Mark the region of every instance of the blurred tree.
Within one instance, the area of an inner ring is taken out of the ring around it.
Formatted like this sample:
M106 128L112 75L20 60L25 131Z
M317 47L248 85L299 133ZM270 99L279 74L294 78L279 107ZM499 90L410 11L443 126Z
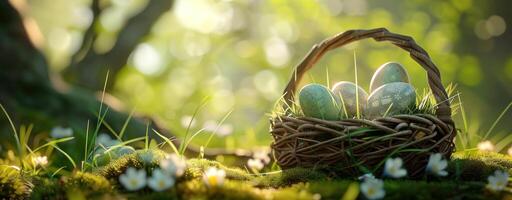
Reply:
M40 53L36 46L37 42L37 28L29 19L22 16L24 4L11 4L7 1L0 1L0 53L3 57L0 61L0 78L2 82L0 86L0 101L7 109L17 123L32 123L37 125L35 131L48 130L57 124L74 127L76 140L68 147L76 150L69 152L73 155L78 156L83 155L82 148L75 148L79 144L83 144L85 125L88 120L97 120L96 112L102 102L91 93L79 87L73 87L60 92L51 82L45 57ZM143 117L134 117L130 122L125 134L128 139L143 135L146 131L147 123L151 124L150 130L154 129L171 137L171 133L161 128L151 119ZM121 130L129 115L121 111L110 109L105 119L114 130ZM121 36L112 53L122 57L120 54L127 54L132 50L123 50L122 48L132 47L137 42L132 42L129 38L142 37L143 32L134 35ZM5 145L14 144L7 135L11 134L7 120L1 120L0 133L10 139L0 142ZM205 152L205 157L211 157L219 154L230 155L235 155L235 153L218 149L211 149ZM111 62L116 63L122 61L108 61L106 55L97 55L99 62ZM199 148L189 146L187 150L195 156L199 152ZM129 23L126 31L134 32L137 26ZM94 62L95 55L90 55L87 62ZM105 67L94 68L90 70L106 71ZM76 69L86 74L90 71L86 69ZM244 156L249 154L237 152L236 155ZM105 77L101 73L91 77ZM157 19L143 17L138 21L146 19ZM180 140L173 140L179 146ZM98 83L92 83L96 88ZM86 68L84 63L79 65ZM104 105L105 108L110 105ZM140 28L148 28L144 26ZM119 67L125 64L120 64Z
M97 28L100 15L102 11L100 4L100 0L92 0L91 9L93 13L93 22L85 33L83 42L80 49L72 58L70 66L66 68L65 76L70 83L84 87L93 90L99 90L103 89L103 78L108 70L114 79L121 68L126 65L129 56L141 39L148 34L154 24L160 16L171 9L172 4L172 0L150 0L143 10L128 20L126 24L119 32L114 46L107 52L99 53L91 49L97 38Z

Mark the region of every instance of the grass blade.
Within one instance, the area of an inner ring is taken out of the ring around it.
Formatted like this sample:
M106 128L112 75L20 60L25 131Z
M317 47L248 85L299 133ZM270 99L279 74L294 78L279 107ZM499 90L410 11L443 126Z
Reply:
M9 122L14 133L14 136L18 150L18 154L21 154L21 148L22 148L19 137L18 138L18 133L14 124L11 118L6 110L2 104L0 104L0 108L1 108L4 114L7 118Z
M231 114L234 110L233 108L227 113L226 113L222 119L217 125L215 129L210 135L205 145L204 146L206 149L207 147L211 141L213 137L216 133L220 127Z
M184 151L188 146L193 139L204 130L204 129L205 128L201 129L196 132L190 137L188 141L186 141L183 151L183 152L180 153L184 154Z
M90 122L91 121L87 120L86 133L85 145L84 154L84 158L82 163L82 170L84 170L84 165L83 165L86 161L87 162L88 149L89 133L89 128Z
M330 88L330 79L328 67L326 67L326 84L327 88Z
M51 174L53 175L49 176L52 178L57 174L63 169L66 167L64 166L62 167L61 167L54 171L55 172Z
M205 97L202 101L200 105L197 107L196 108L193 114L191 119L188 124L187 127L183 141L187 141L189 133L192 123L199 112L207 103L209 99L209 97ZM180 142L179 148L180 152L183 152L184 144L184 142L182 142L181 144Z
M512 142L512 134L507 134L507 136L506 136L500 140L498 141L500 142L496 143L495 147L497 152L498 152L502 151L505 147L510 145Z
M180 153L174 144L171 140L160 133L154 129L153 128L153 132L157 134L160 137L168 144L169 144L170 147L171 145L172 150L178 155L180 155Z
M502 112L499 116L493 123L489 130L486 133L483 138L486 139L493 130L497 124L508 110L509 110L512 105L512 103L511 101L508 105Z
M90 141L90 145L88 147L88 152L92 152L94 148L94 145L92 144L95 144L97 135L98 135L101 125L105 118L108 112L109 108L108 107L104 110L106 111L98 118L98 124L96 126L95 131L94 131Z
M76 168L76 165L74 161L71 157L71 156L61 149L55 144L52 145L52 146L64 155L70 162L73 166L73 168Z
M354 49L354 66L355 76L355 80L356 90L355 88L356 94L355 92L356 98L356 114L357 119L361 119L360 111L359 106L359 94L358 78L357 74L358 76L357 65L356 52Z
M115 131L110 124L109 125L106 121L102 121L102 124L106 127L108 131L114 135L119 141L120 139L119 134L115 132Z
M148 134L149 130L148 132L149 128L149 122L148 122L146 127L145 138L145 150L148 150L149 144L149 138Z
M136 138L129 140L123 142L116 145L114 145L107 149L105 147L102 148L106 149L104 152L105 153L107 153L118 148L122 146L126 146L128 144L135 142L140 141L145 139L145 137L140 137Z
M131 119L135 111L135 107L130 113L128 117L124 123L122 128L120 132L119 133L119 137L118 139L122 141L122 138L130 121L131 121Z
M463 144L464 148L465 149L468 144L469 138L468 126L466 113L460 95L456 95L458 96L459 105L459 109L460 109L463 122L464 131L465 137L465 144Z
M56 140L52 140L40 146L33 150L31 154L35 153L44 148L48 146L52 146L57 144L60 143L72 140L75 138L73 137L64 137L66 138L61 138Z

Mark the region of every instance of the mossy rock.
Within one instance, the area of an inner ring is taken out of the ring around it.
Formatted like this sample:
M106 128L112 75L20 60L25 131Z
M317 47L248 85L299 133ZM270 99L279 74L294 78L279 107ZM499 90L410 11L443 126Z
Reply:
M497 170L507 171L510 174L512 174L512 157L502 154L491 152L469 151L464 152L457 152L453 154L447 170L450 174L448 178L456 180L473 181L486 181L488 176L492 174Z
M108 180L103 177L90 173L76 171L68 176L63 176L59 178L50 179L38 177L34 178L34 189L31 195L31 199L68 199L74 197L82 197L88 199L101 199L108 195L114 195L114 191Z
M31 182L29 182L27 178L23 176L20 172L20 170L10 166L4 165L0 165L0 199L23 199L28 198L31 192L32 186Z
M138 150L131 154L127 154L119 158L112 161L106 165L93 170L95 174L102 176L112 181L114 178L117 182L117 178L126 171L127 168L132 167L139 169L143 168L150 169L154 168L158 166L158 161L164 158L166 153L160 150L154 150L150 149L148 150ZM144 158L147 157L147 160Z
M65 177L64 184L65 182L64 187L67 189L77 188L88 191L91 193L96 194L106 193L111 192L113 188L112 187L109 182L105 177L96 175L94 174L81 172L77 172L72 175L73 176L67 177Z

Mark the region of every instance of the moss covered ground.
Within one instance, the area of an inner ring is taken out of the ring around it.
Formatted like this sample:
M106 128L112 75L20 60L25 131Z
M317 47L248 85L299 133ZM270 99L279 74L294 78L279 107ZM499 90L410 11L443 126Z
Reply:
M250 173L244 169L225 166L218 162L202 159L190 159L186 162L188 167L183 176L178 179L175 186L170 189L160 192L154 192L148 188L133 192L127 191L119 184L118 177L129 167L152 169L158 166L157 162L164 152L152 149L150 152L140 151L124 156L90 172L83 172L76 170L74 172L33 176L20 174L16 169L9 168L4 165L0 169L0 191L3 199L21 199L25 198L36 199L287 199L364 199L363 195L359 194L359 182L354 178L333 178L321 172L299 168L258 174ZM453 155L448 168L449 176L442 178L427 178L420 180L384 180L384 186L386 193L385 199L503 199L512 198L509 188L501 193L492 192L486 189L487 177L499 169L512 173L512 157L495 153L474 152L460 152ZM202 181L203 172L209 167L217 167L226 171L226 180L220 187L209 187Z

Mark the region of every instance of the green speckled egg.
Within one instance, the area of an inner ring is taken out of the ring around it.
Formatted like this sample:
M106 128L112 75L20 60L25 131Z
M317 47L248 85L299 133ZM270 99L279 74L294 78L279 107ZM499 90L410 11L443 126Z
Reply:
M359 112L362 113L364 112L366 106L368 95L365 90L353 83L345 81L337 82L333 87L332 92L338 100L340 98L340 108L341 116L351 118L357 115L357 103L359 106ZM356 99L356 87L357 89L357 93L358 99ZM345 113L346 110L346 115Z
M401 64L394 62L389 62L380 66L374 74L371 80L370 85L370 93L374 91L382 85L394 82L400 82L409 83L409 77L406 70L405 69Z
M414 106L416 102L416 93L414 88L409 83L399 82L395 82L386 84L376 89L372 92L368 98L367 105L367 117L373 118L386 115L386 116L390 116L396 114L404 113Z
M318 84L308 84L301 89L299 93L299 102L305 116L311 117L328 120L335 120L339 119L339 104L337 100L329 89L322 85Z

